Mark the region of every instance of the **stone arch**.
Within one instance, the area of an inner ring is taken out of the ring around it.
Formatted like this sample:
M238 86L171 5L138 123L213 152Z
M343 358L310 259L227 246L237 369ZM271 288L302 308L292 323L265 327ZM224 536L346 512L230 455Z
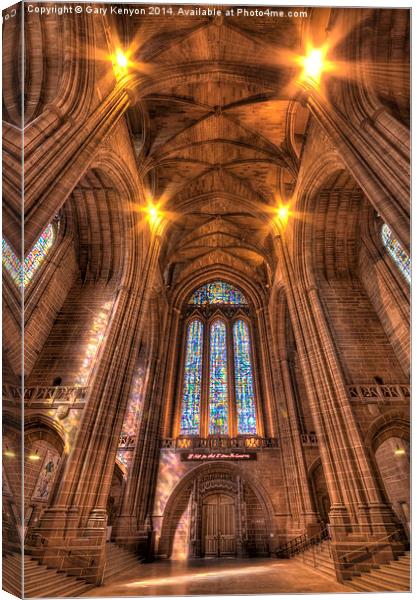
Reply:
M195 482L200 478L210 474L225 474L232 478L239 478L255 496L262 509L265 520L267 533L272 531L272 520L274 512L272 504L262 484L253 475L249 474L236 465L223 461L216 461L212 463L200 465L192 469L182 478L173 491L167 503L164 511L159 546L159 554L165 556L170 557L172 553L172 548L176 530L178 526L181 516L188 506Z
M48 441L52 446L53 444L61 455L64 450L65 446L65 432L62 426L55 420L45 415L29 415L25 420L25 444L37 439Z
M116 460L113 472L111 484L107 501L107 507L106 507L108 519L107 524L109 526L113 526L119 515L122 503L125 486L127 470L125 466L117 458Z
M405 410L397 409L392 409L377 417L369 426L365 439L365 445L374 452L376 451L380 444L388 438L394 436L409 441L410 437L410 426L409 415Z
M302 185L297 192L294 213L301 215L300 219L294 220L294 240L293 244L294 268L297 275L307 285L315 285L318 272L323 274L328 279L339 277L351 277L356 268L358 249L355 242L359 228L359 216L363 211L363 192L332 149L323 155L305 174ZM324 195L327 185L329 189L339 178L341 187L337 201ZM310 252L300 252L299 248L311 248ZM343 203L338 200L346 196ZM322 247L319 243L323 237ZM343 254L339 249L343 247Z
M154 72L152 79L143 75L125 77L126 87L134 90L141 97L156 93L162 88L169 86L173 87L186 84L199 83L203 81L209 81L215 76L230 84L249 83L260 86L270 86L271 91L278 89L277 78L283 77L282 69L270 68L257 69L246 64L223 64L218 62L202 61L195 61L191 63L187 63L168 68L162 67ZM286 81L291 81L291 73L289 69L284 76Z
M187 299L194 290L208 282L217 279L221 279L241 289L245 296L256 310L263 306L264 300L258 287L247 276L243 275L228 267L217 265L213 265L210 267L204 267L190 275L177 286L174 292L173 299L173 304L177 309L181 309Z
M327 486L327 484L323 470L321 458L317 457L308 468L308 475L310 487L311 488L316 507L317 512L323 522L328 522L328 517L331 506L330 503L330 495Z
M365 440L365 444L369 449L374 471L382 493L388 503L391 504L397 517L407 532L409 527L410 483L409 467L410 439L410 427L409 416L405 410L395 409L390 410L376 418L369 427Z
M66 444L65 437L65 432L61 424L50 417L42 414L36 414L26 417L25 422L24 448L25 478L24 510L27 527L27 535L30 537L43 512L52 502L60 483L62 472L66 457L65 448Z

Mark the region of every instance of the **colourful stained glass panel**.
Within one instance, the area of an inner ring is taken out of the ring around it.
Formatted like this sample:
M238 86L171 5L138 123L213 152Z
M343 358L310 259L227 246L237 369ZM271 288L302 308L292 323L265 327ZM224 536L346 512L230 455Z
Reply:
M23 267L20 259L19 259L4 238L2 241L3 263L16 285L26 287L30 282L44 261L54 242L55 236L53 224L49 224L42 233L38 240L25 259Z
M226 325L222 320L218 319L211 324L210 339L210 370L209 393L209 435L228 435L228 400L227 377L227 356L226 333Z
M384 245L400 271L409 283L411 283L411 260L409 256L402 247L399 241L396 239L391 230L385 223L381 230L381 235Z
M194 291L189 301L189 304L203 305L208 304L223 304L246 305L247 301L241 291L227 283L222 281L216 281L207 284Z
M23 270L21 262L4 238L3 237L2 244L2 261L5 268L8 272L14 282L17 286L21 287L23 280Z
M194 320L189 323L187 330L186 350L182 405L181 424L180 433L183 435L199 435L200 415L201 387L202 367L203 341L203 323L198 320Z
M235 377L235 388L238 423L238 434L257 434L255 400L253 374L251 359L251 352L249 328L247 324L244 320L239 320L234 323L233 330L234 359Z

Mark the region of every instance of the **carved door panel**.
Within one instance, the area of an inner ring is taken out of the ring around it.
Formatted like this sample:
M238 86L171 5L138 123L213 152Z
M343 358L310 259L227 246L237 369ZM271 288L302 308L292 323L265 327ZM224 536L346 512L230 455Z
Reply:
M203 507L203 530L204 556L228 556L235 555L236 551L235 510L234 502L232 498L223 494L214 494L209 496L204 500Z

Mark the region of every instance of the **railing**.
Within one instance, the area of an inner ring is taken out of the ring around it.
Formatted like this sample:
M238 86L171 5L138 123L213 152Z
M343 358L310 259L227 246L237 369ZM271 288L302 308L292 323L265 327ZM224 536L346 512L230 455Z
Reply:
M277 558L290 558L312 546L316 545L325 540L330 538L329 528L326 524L318 533L312 536L308 537L307 533L301 535L296 537L280 546L276 551Z
M404 543L408 545L408 539L403 529L398 528L389 534L373 542L371 541L342 555L338 560L337 563L341 565L347 565L349 562L354 563L360 562L364 560L374 559L374 555L376 551L380 550L382 546L389 545L390 540ZM358 560L348 560L348 557L353 557L356 555Z
M318 441L317 437L315 433L309 433L307 434L301 434L300 436L302 445L305 446L318 446Z
M8 384L3 384L2 387L2 396L3 400L15 402L20 402L22 398L21 388L19 387Z
M368 402L373 401L377 402L382 400L382 402L399 400L404 401L410 399L410 386L404 384L382 385L371 384L369 385L359 384L361 385L351 385L347 386L347 391L351 400L356 400Z
M70 406L84 404L86 399L87 387L63 386L34 386L25 388L23 397L26 407L39 406L56 407L60 405Z
M258 449L275 448L279 447L277 438L267 438L255 436L222 437L214 436L206 437L206 438L190 436L185 437L171 438L165 438L161 440L161 448L180 449L208 449L213 450L236 449Z

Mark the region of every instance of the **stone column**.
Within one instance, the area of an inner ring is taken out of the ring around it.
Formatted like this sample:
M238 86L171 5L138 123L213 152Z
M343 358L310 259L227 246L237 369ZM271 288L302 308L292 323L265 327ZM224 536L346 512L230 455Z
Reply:
M310 406L319 444L319 449L331 501L330 523L336 558L354 547L358 547L366 541L376 541L398 529L398 524L392 511L384 502L358 430L348 397L334 342L316 288L307 289L303 283L295 281L295 276L283 235L275 237L275 246L286 290L289 310L300 358ZM385 557L392 557L391 548L384 547ZM337 569L342 567L337 563Z
M283 454L287 457L289 469L285 469L287 477L291 483L290 488L292 492L291 511L294 516L298 516L300 526L304 528L307 532L313 534L318 530L319 517L315 509L309 484L306 464L302 447L298 422L296 403L290 375L288 361L280 358L279 363L283 390L286 402L286 415L280 415L280 419L282 435L282 441L281 446Z
M349 120L334 108L314 84L305 82L301 84L303 101L335 147L340 157L375 209L394 232L408 252L410 245L410 211L409 162L393 145L388 143L380 130L381 118L386 125L388 121L379 111L366 118L357 127L354 120Z
M271 339L270 350L270 371L276 373L275 379L280 378L281 386L276 391L277 400L276 415L279 426L279 432L280 446L285 466L284 475L287 481L288 491L289 510L292 521L291 525L294 530L312 530L319 520L312 501L305 461L300 438L300 433L298 425L297 412L288 363L284 357L286 353L284 348L280 347L275 327L269 327L267 339Z
M158 359L156 355L152 355L148 362L149 374L147 378L147 383L141 421L136 437L136 441L133 459L128 473L126 487L121 510L113 529L112 534L117 543L133 550L139 550L144 541L144 528L139 526L136 509L138 493L143 487L140 477L143 461L149 460L145 442L147 435L148 421L154 413L153 403L154 399L155 381Z
M130 287L123 286L119 288L100 361L87 399L75 444L68 458L53 504L45 511L39 526L40 533L47 543L35 553L47 565L59 568L95 583L101 583L104 565L104 556L107 519L106 506L109 493L121 428L129 396L129 392L147 308L152 281L156 268L161 242L155 235L151 242L142 277L133 280Z

